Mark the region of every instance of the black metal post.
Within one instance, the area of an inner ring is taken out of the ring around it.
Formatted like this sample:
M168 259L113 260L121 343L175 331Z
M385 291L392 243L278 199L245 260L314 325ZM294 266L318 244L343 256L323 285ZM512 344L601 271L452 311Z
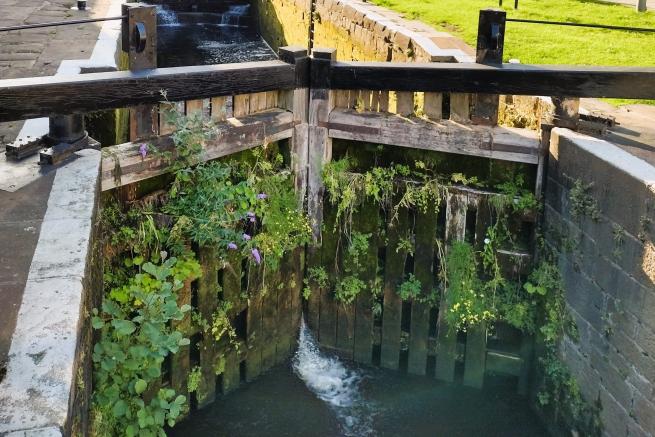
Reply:
M486 9L480 11L479 18L478 34L476 56L476 62L481 64L494 65L502 65L506 14L505 11L496 9ZM483 94L479 93L473 95L473 107L471 113L471 119L475 124L492 125L497 125L499 100L499 96L495 94Z

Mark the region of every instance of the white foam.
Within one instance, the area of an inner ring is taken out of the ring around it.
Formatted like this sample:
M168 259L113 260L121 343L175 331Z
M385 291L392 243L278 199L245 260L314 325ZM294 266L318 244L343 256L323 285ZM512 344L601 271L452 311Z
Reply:
M356 370L347 368L337 357L329 356L321 352L310 330L302 319L297 351L294 356L293 363L294 372L303 380L308 388L320 399L327 403L335 412L342 426L345 436L368 436L373 435L372 424L373 419L371 406L364 401L360 394L359 386L363 377L361 373Z

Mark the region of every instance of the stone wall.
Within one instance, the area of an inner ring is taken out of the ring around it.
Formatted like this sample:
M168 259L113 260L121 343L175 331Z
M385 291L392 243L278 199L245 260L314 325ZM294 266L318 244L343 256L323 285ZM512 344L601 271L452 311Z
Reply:
M655 167L606 142L581 135L565 129L554 129L551 140L549 165L547 174L545 216L546 240L558 252L559 264L565 283L567 301L579 328L579 341L568 339L563 344L563 355L580 384L583 394L588 401L600 400L602 406L601 417L607 436L655 435L655 393L653 389L655 372Z
M415 21L407 21L399 14L360 0L316 0L316 6L314 26L314 47L337 48L337 60L383 61L458 62L474 62L474 51L462 41L444 32L438 32L425 24ZM309 34L310 0L252 0L258 12L259 25L261 34L276 51L280 46L291 45L308 46Z

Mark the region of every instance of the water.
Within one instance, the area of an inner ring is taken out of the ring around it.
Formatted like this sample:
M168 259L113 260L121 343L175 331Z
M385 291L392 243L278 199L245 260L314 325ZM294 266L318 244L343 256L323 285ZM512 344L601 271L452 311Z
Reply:
M220 24L223 26L240 26L242 17L246 16L250 8L250 4L245 4L243 5L231 5L226 12L222 14Z
M372 436L449 437L456 436L515 437L523 436L536 437L548 435L528 407L526 401L504 385L481 391L456 385L446 385L429 378L410 376L374 368L357 366L322 352L318 347L309 330L303 325L300 332L298 349L290 363L275 367L254 382L246 384L202 410L193 412L191 417L169 431L169 436L282 437L327 437Z
M165 9L160 9L158 13L158 66L165 67L230 63L272 60L277 58L274 52L250 24L249 9L250 5L232 5L225 13L189 13L181 12L175 13Z
M175 26L179 26L180 24L176 13L168 8L167 6L163 5L157 5L156 8L158 23L158 25Z
M338 358L325 355L320 350L311 332L303 320L301 326L298 347L292 362L293 371L317 397L328 404L335 413L340 422L342 434L349 437L366 436L374 435L372 427L375 411L373 404L363 399L360 395L360 384L365 377L363 373L357 369L346 367Z

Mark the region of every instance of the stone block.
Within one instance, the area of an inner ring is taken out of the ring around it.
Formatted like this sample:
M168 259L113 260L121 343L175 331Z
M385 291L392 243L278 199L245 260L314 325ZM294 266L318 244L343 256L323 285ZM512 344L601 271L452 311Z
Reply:
M628 423L632 420L629 415L629 412L622 407L602 385L600 388L600 399L602 407L600 415L605 428L607 435L614 437L627 436Z
M647 432L651 434L655 434L655 414L652 413L655 411L655 404L648 400L639 393L637 391L635 398L632 412L637 423Z

